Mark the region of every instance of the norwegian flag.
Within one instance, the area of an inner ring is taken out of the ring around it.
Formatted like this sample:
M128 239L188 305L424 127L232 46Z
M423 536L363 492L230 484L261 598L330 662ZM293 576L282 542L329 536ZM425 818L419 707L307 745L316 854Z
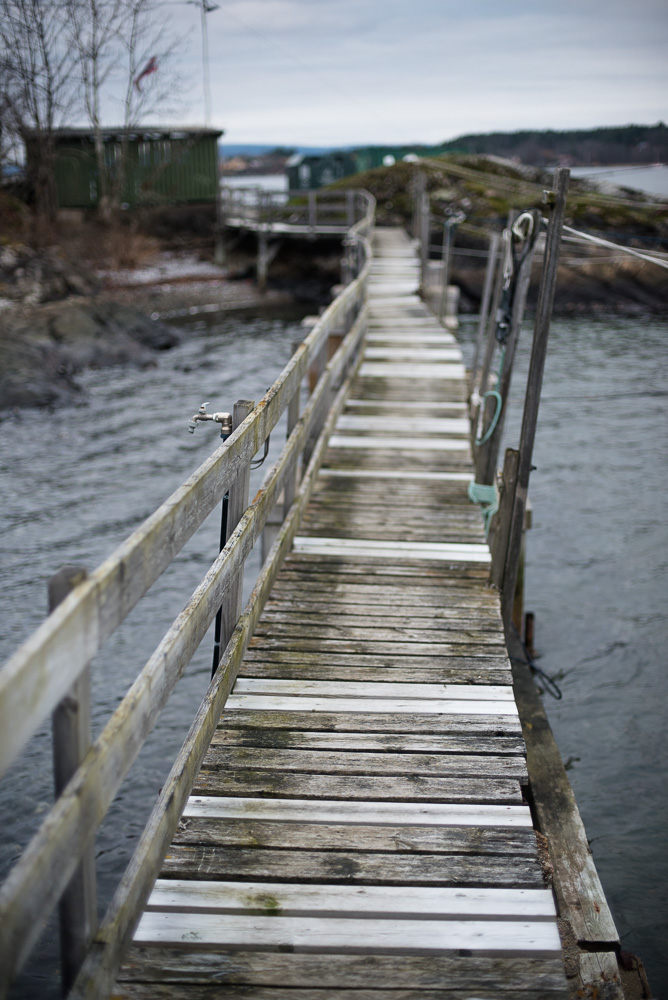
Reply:
M157 71L158 66L157 61L157 57L153 56L149 60L139 75L135 78L134 83L137 90L141 93L140 81L145 77Z

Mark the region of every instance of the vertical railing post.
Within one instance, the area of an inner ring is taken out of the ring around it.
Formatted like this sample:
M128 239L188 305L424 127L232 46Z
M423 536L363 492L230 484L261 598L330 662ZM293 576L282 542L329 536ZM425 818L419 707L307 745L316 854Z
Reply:
M471 366L470 380L472 389L477 383L477 371L489 317L494 275L497 263L500 240L498 233L491 233L489 241L489 249L481 303L476 344Z
M413 198L413 211L412 230L413 238L419 240L421 235L421 217L423 198L426 186L426 176L424 172L418 170L415 175L414 181Z
M309 190L308 195L308 223L312 232L315 232L317 225L317 196L315 190Z
M516 287L513 299L509 330L503 351L496 389L501 398L500 414L496 417L495 427L483 419L482 426L488 439L476 449L476 482L482 485L492 485L496 473L497 463L511 383L515 352L525 311L534 254L541 223L541 214L537 210L533 215L533 231L525 237L528 241L525 256L516 279Z
M97 927L97 904L94 842L90 842L84 852L81 861L60 901L59 912L62 989L65 995L74 983ZM54 782L56 799L60 796L83 760L91 745L91 688L90 667L88 665L52 714ZM48 606L50 614L87 576L87 571L82 566L65 566L48 581Z
M421 285L424 294L427 294L427 273L429 254L430 228L430 205L428 193L423 192L421 201L420 220Z
M533 340L519 447L519 458L517 478L503 578L502 615L507 629L510 625L521 547L537 420L556 284L563 225L570 174L568 168L558 168L555 173L552 210L547 230L543 269L536 312Z
M284 489L283 514L283 518L287 517L289 511L294 501L297 489L299 468L296 460L286 474ZM288 405L286 436L289 439L299 419L301 404L301 382L297 387ZM292 353L301 345L297 344Z
M355 222L355 192L349 189L346 193L346 200L347 222L348 227L351 228Z
M233 632L242 609L243 578L244 570L242 566L232 581L221 608L221 651L225 649ZM226 540L231 536L249 503L250 479L250 461L240 472L230 488L228 502ZM253 400L241 400L234 403L232 427L236 430L256 406Z
M506 239L510 238L506 231L503 238L503 251L502 258L499 262L488 321L484 355L481 364L472 381L470 404L470 415L472 434L474 441L476 437L482 399L488 387L489 375L496 342L495 333L497 315L503 291L504 277L503 257L506 251Z

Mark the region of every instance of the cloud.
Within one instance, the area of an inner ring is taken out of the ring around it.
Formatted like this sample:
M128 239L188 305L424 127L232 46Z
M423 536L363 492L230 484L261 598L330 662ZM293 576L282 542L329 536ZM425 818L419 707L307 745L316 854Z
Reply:
M211 87L214 122L225 129L229 140L301 143L350 144L362 142L437 141L466 131L580 127L666 119L668 16L663 0L562 0L559 8L536 0L469 0L468 4L446 0L340 0L228 0L207 17L211 63ZM191 121L202 120L200 43L196 37L183 54L192 85ZM193 25L194 11L172 7L179 21Z

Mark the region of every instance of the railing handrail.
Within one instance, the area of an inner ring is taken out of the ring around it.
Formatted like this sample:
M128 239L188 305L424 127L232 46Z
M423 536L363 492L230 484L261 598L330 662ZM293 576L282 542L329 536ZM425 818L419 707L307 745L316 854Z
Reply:
M0 997L34 944L43 920L59 900L139 750L243 566L301 452L319 435L333 392L359 346L364 331L366 286L372 258L367 236L373 225L374 198L368 196L366 213L349 232L366 256L362 270L324 312L270 389L238 428L91 576L79 584L0 670L0 775L5 772L32 734L67 695L101 646L174 559L178 552L246 469L300 389L309 368L323 359L330 334L348 332L335 355L323 370L301 417L295 422L279 458L272 467L260 492L243 514L231 537L103 730L0 889ZM216 675L220 708L234 680L228 664L238 664L247 631L240 645L236 628ZM294 535L310 482L305 475L300 492L287 515ZM262 573L275 572L286 545L283 531L283 548L274 546ZM178 823L172 799L164 806L163 831ZM125 934L135 914L123 900L122 913ZM258 618L256 585L245 619ZM144 892L147 868L144 863L139 880ZM313 478L313 457L306 473Z
M227 224L245 225L251 228L280 226L297 230L309 227L316 231L320 228L335 228L337 232L344 232L351 227L350 213L352 204L354 224L367 223L375 209L375 201L370 193L364 189L328 190L324 189L289 191L267 191L258 187L248 187L222 188L223 215Z

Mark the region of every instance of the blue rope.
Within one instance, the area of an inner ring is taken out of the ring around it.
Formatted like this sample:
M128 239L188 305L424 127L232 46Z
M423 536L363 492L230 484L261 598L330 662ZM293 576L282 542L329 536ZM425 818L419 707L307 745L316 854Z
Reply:
M499 495L495 485L489 485L479 484L474 481L470 481L468 488L468 495L470 500L474 503L481 505L481 509L486 537L489 535L489 529L492 517L497 513L499 506Z
M484 414L485 405L488 398L496 397L496 409L492 420L487 430L482 437L474 439L477 447L486 443L490 438L494 432L498 423L503 405L503 401L500 393L495 389L487 391L483 396L480 404L481 412Z

